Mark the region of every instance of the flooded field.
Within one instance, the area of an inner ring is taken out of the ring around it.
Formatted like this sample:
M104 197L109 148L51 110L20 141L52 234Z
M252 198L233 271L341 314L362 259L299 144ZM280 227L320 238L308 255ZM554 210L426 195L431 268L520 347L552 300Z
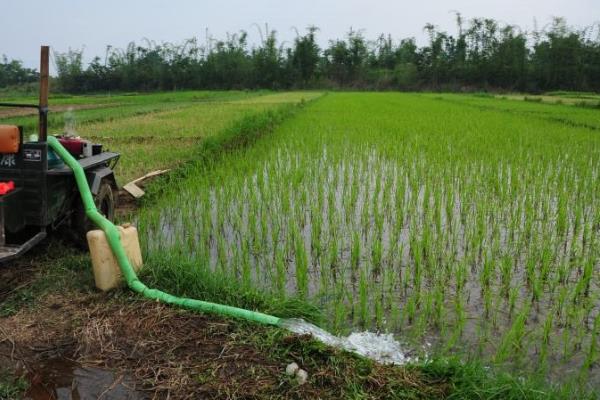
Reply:
M600 207L600 151L596 111L564 106L457 96L439 97L411 94L345 94L330 94L308 106L269 137L240 154L225 157L223 162L187 178L153 210L144 210L139 221L148 255L167 254L174 266L181 260L281 298L300 297L320 306L326 314L327 328L345 334L360 329L388 332L418 348L430 341L436 354L462 354L564 380L583 376L590 382L600 382L600 370L596 367L600 321L598 298Z

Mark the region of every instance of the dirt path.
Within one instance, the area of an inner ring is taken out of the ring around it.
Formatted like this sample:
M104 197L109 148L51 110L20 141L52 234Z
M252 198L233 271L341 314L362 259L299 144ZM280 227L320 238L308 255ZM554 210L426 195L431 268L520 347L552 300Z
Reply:
M100 108L108 106L118 106L118 104L80 104L70 105L60 105L50 106L49 109L50 112L64 112L70 110L76 110L91 109ZM17 117L22 116L37 115L37 110L30 108L0 108L0 119L3 118Z

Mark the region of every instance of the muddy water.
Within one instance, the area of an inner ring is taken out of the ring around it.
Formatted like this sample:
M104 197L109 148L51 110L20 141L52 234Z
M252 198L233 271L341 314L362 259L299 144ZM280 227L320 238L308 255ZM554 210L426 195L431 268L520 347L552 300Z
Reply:
M36 366L35 371L28 376L30 387L25 395L25 399L36 400L94 400L98 399L109 400L135 400L148 398L143 393L136 391L130 378L118 373L94 367L85 367L71 361L63 359L53 359Z

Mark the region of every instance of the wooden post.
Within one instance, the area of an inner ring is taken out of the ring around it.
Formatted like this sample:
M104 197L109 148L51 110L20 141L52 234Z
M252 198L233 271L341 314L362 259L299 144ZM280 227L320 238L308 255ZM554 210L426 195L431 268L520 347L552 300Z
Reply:
M49 81L49 46L41 46L40 71L40 82L39 105L39 141L44 143L47 139L47 121L48 103Z

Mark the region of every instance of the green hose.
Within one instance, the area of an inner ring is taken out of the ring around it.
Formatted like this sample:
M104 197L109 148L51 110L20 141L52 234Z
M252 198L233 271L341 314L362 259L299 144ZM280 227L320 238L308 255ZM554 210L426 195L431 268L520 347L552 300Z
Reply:
M97 209L83 169L79 163L61 144L55 137L49 136L47 140L48 144L57 154L73 171L87 217L104 231L111 249L118 263L129 288L147 298L160 301L169 304L196 311L212 313L238 318L269 325L279 325L280 318L265 314L235 307L186 298L177 297L156 289L150 289L140 281L131 265L120 240L120 233L113 223L100 214Z

